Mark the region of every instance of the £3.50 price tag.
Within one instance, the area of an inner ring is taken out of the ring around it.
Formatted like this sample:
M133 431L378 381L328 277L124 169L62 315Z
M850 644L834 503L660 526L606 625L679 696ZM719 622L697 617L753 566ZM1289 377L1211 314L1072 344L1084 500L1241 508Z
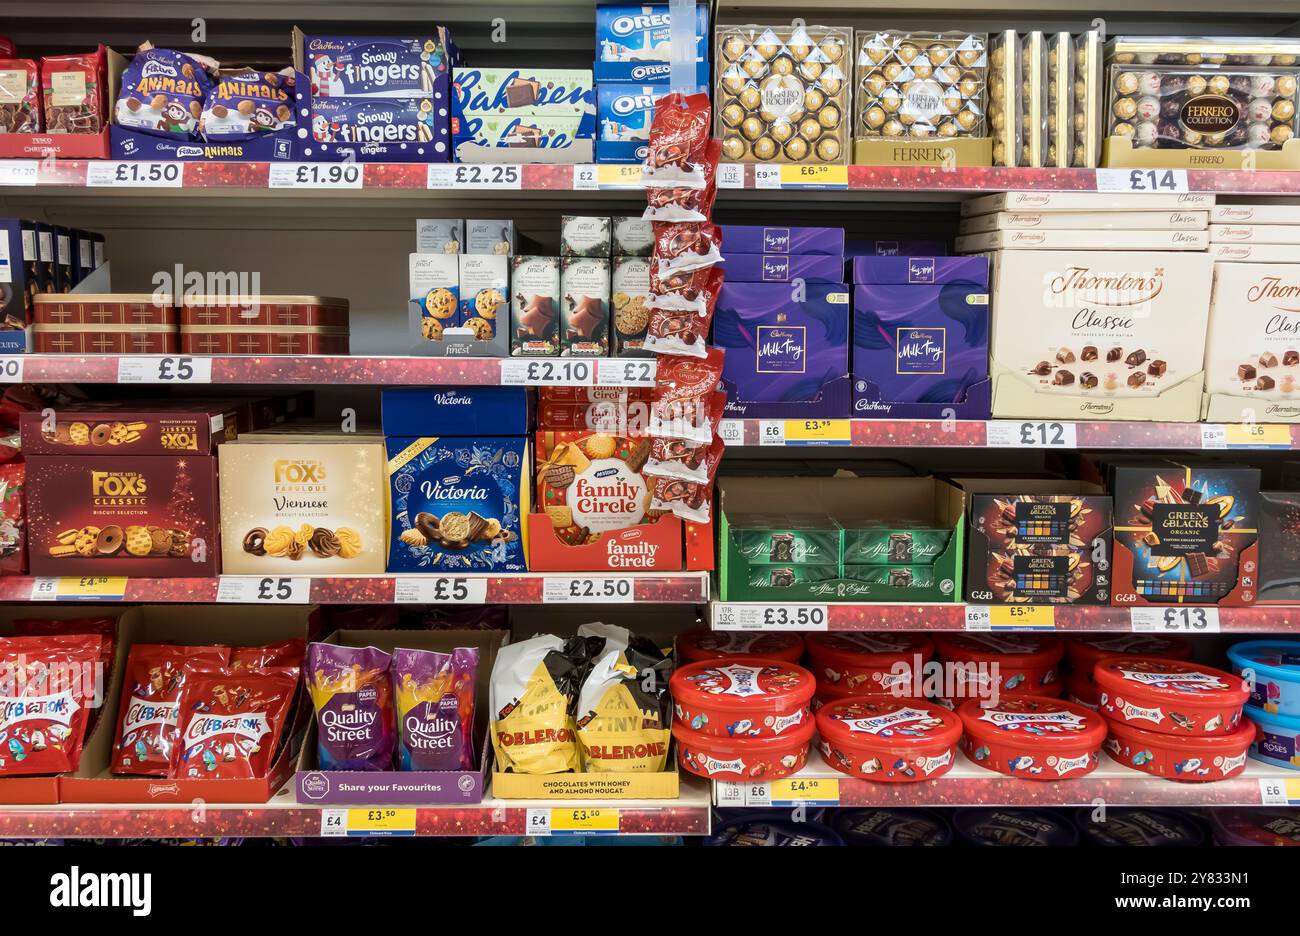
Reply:
M364 187L364 164L342 162L338 163L272 163L269 168L268 188L359 189Z
M543 603L629 603L633 601L634 590L633 579L629 577L603 576L594 575L590 576L546 576L543 581Z
M305 604L310 600L311 578L306 576L255 576L223 575L218 580L217 601L233 603Z
M989 421L986 425L986 445L991 448L1029 448L1074 449L1077 444L1075 423L1048 422Z
M829 609L827 605L806 603L767 604L743 602L726 603L714 602L711 607L712 628L718 630L769 631L828 631Z
M394 602L399 603L440 604L485 604L487 595L487 578L474 577L410 576L396 578L394 589Z
M1134 632L1187 633L1220 633L1219 609L1215 607L1184 606L1182 607L1135 607L1130 609L1131 627Z
M121 357L118 362L118 384L211 384L212 368L212 359L208 357L165 356L161 357Z
M87 163L86 186L94 187L182 187L184 175L184 162L114 161L98 161L92 160Z
M321 837L415 836L417 811L413 808L354 808L350 809L327 809L322 811Z

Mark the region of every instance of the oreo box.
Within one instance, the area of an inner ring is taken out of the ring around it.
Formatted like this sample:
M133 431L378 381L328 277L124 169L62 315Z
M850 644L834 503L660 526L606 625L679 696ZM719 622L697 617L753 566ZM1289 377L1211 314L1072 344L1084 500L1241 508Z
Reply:
M648 141L656 102L671 91L667 83L644 86L614 83L597 83L597 131L596 151L597 163L639 163L645 160L648 150ZM692 90L696 93L707 93L708 85L700 85Z
M404 97L431 94L440 75L447 75L458 60L459 54L447 28L435 27L424 37L305 36L298 28L294 28L294 43L301 56L299 66L310 77L312 98L365 97Z
M600 81L646 82L668 81L671 74L672 29L669 5L665 3L654 4L598 6L596 10L596 41L598 52L594 66L596 79ZM696 82L703 84L709 82L709 9L707 5L696 5L693 30L695 39Z
M304 157L318 161L450 162L451 144L448 108L450 77L444 73L437 76L432 91L424 95L404 97L312 97L310 112L310 139L302 144Z
M29 322L32 297L38 290L35 274L37 261L35 231L17 219L0 219L0 353L23 353L26 349L26 334L24 330Z
M408 438L386 438L391 514L388 572L468 573L527 572L524 532L519 519L529 512L530 451L527 437Z
M501 435L525 435L529 433L530 414L529 395L524 387L457 386L385 389L382 393L382 426L385 436L474 436L490 432Z

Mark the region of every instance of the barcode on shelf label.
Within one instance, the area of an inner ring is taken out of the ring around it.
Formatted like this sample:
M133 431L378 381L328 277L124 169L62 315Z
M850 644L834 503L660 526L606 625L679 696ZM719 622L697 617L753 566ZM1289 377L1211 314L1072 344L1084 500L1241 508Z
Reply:
M1273 806L1300 806L1300 778L1259 778L1260 805Z
M360 189L364 187L364 164L341 162L337 163L272 163L269 168L268 188L349 189Z
M1182 606L1180 607L1135 607L1130 609L1132 631L1146 633L1154 632L1199 634L1220 632L1219 608L1198 606Z
M634 585L632 578L624 576L581 575L577 576L546 576L543 581L543 603L629 603L633 601Z
M1098 192L1167 193L1185 193L1189 191L1188 176L1187 171L1182 169L1096 169L1096 187Z
M603 359L598 362L598 383L603 386L636 387L654 387L657 364L654 359Z
M394 588L394 602L399 603L432 604L485 604L487 599L487 579L478 577L410 576L396 578Z
M92 161L87 162L86 186L91 187L161 187L178 188L183 186L184 162L122 161Z
M739 446L744 444L744 420L726 419L719 422L718 436L726 445Z
M501 381L502 385L531 386L591 386L596 384L596 360L555 359L529 360L508 359L501 362Z
M724 189L743 189L745 184L745 165L736 163L720 163L715 174L717 188Z
M23 383L25 370L25 357L21 355L0 356L0 383Z
M573 167L573 179L572 188L576 191L593 191L599 189L599 180L596 166L589 164L580 164Z
M117 381L121 384L211 384L212 368L212 359L208 357L119 357Z
M520 165L486 164L429 164L426 181L428 189L520 190L522 186L522 169Z
M828 630L829 610L828 605L801 603L769 604L748 603L715 603L712 607L712 628L719 630L786 631L824 631Z
M1078 445L1075 423L1063 422L1039 422L987 421L986 426L986 446L992 448L1032 448L1073 449Z
M38 174L38 160L7 159L0 161L0 185L7 186L33 186L37 184Z
M223 575L218 579L217 602L242 603L298 604L307 604L310 598L311 578L306 576L255 576Z

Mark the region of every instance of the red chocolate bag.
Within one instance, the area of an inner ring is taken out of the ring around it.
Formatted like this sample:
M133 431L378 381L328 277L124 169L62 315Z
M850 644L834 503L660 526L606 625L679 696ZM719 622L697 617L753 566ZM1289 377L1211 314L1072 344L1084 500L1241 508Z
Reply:
M721 143L715 140L709 142L706 148L706 157L700 168L706 182L702 188L686 185L647 188L647 206L642 218L659 222L698 221L709 221L716 196L716 167L721 154Z
M34 60L22 59L0 59L0 133L38 133L42 131L38 67Z
M229 663L230 669L253 668L302 667L306 645L305 639L291 638L280 642L260 646L231 648Z
M648 305L653 308L694 312L699 315L711 318L724 277L724 271L719 267L702 268L688 273L675 273L660 277L653 264L650 270L650 286L651 298Z
M704 222L680 222L654 225L655 239L652 269L662 278L677 273L685 273L722 263L722 232L716 225Z
M0 638L0 776L53 774L77 770L85 737L90 708L96 692L95 668L99 658L101 637L94 635L64 635L48 637L25 636Z
M285 728L288 713L297 694L300 670L295 667L232 670L227 668L193 671L187 678L181 698L177 742L172 751L169 776L178 779L253 779L267 776Z
M710 348L702 358L668 356L660 358L647 429L647 435L705 443L711 443L725 406L726 394L718 389L725 355L721 349Z
M662 97L657 101L650 131L647 156L642 179L648 184L704 188L707 184L704 166L709 161L712 115L708 93L688 95L673 93ZM716 163L719 157L713 154L712 162Z
M709 443L694 442L678 439L652 438L651 453L645 467L646 474L659 477L674 478L701 483L712 481L725 448L723 441L716 437Z
M650 512L670 512L681 519L705 524L710 520L713 483L709 481L704 483L688 481L679 478L657 477L648 477L651 487Z
M195 666L224 667L229 660L229 648L214 646L183 646L152 644L137 644L131 647L123 682L111 767L113 773L166 777L176 739L179 701L186 681L192 677Z
M98 685L95 697L89 706L91 710L86 731L88 738L102 710L103 697L113 669L117 644L116 637L116 621L108 616L67 619L22 618L14 621L14 631L16 635L34 636L99 635L101 642L98 662L100 667L96 674Z
M0 574L24 574L27 570L26 533L26 520L24 508L26 465L20 461L0 465ZM0 454L7 450L0 444Z

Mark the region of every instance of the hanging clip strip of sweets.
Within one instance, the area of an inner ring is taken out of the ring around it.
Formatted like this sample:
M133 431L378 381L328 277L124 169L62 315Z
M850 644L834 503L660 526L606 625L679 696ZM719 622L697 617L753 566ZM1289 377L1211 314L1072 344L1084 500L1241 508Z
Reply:
M722 243L722 233L719 227L709 222L675 222L654 224L655 241L652 267L661 278L678 273L685 273L714 266L723 262L721 251Z
M660 359L655 387L650 406L647 435L704 443L711 443L725 406L725 393L718 389L725 354L720 349L709 348L704 358L665 356Z
M299 682L299 669L285 668L232 670L224 668L191 673L182 692L177 743L173 748L169 776L178 779L258 779L267 775L276 753Z
M704 166L711 158L715 165L720 154L720 147L711 157L710 144L712 114L708 93L686 95L671 92L657 100L650 130L648 149L642 177L645 184L656 186L683 186L702 189L707 187L709 179Z
M101 639L97 634L78 635L0 637L0 776L54 774L78 769L91 705L97 692L96 668L99 658Z
M308 687L317 716L319 766L326 770L388 771L392 769L395 744L394 713L390 673L391 655L375 647L358 648L324 643L311 643L307 648Z
M451 653L399 648L394 651L392 669L397 701L398 723L398 767L404 771L424 771L471 770L475 764L473 738L475 687L480 651L476 648L455 648Z
M716 171L721 152L720 144L711 140L706 149L706 158L700 167L707 183L702 188L683 185L666 187L648 186L646 190L647 198L647 207L643 214L643 219L659 222L700 221L710 221L713 204L716 198Z
M725 442L716 437L709 442L690 442L682 439L652 438L650 454L644 469L646 473L660 477L673 478L700 483L707 483L713 479L725 448Z

